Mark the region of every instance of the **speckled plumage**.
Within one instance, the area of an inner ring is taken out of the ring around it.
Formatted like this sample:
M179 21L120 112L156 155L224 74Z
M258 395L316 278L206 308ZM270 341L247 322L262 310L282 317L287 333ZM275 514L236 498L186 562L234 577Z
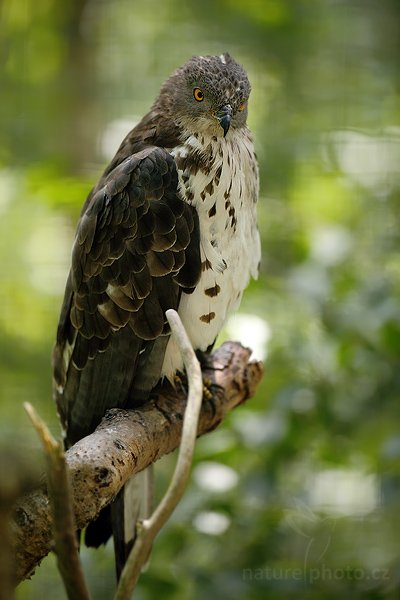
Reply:
M54 395L65 430L67 447L94 430L108 408L131 407L143 403L162 376L172 377L183 365L180 355L170 336L164 312L169 308L177 308L195 349L206 350L214 341L230 313L237 308L250 277L257 277L260 254L260 243L256 220L256 203L258 195L258 169L251 136L246 124L250 85L244 69L227 54L217 56L193 57L164 83L151 110L126 137L96 186L90 193L82 209L73 248L71 269L67 282L53 356L54 374ZM107 529L97 530L91 542L96 545L108 537Z
M179 307L179 313L194 347L204 351L213 343L230 314L239 307L243 291L249 282L250 276L257 277L260 255L260 245L256 217L256 203L258 196L258 170L250 135L247 129L235 131L229 138L202 135L192 136L181 146L172 151L178 168L180 193L197 211L200 224L200 246L202 270L198 284L192 294L182 296ZM169 377L182 366L181 356L172 338L167 347L162 373ZM212 168L198 169L191 174L192 155L201 154L208 156Z

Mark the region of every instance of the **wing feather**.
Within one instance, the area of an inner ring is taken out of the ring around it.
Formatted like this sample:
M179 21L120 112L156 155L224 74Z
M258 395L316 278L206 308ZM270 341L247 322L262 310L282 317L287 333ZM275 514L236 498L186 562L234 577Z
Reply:
M201 268L198 218L195 209L181 200L177 192L178 181L175 161L167 151L158 147L149 147L130 156L109 170L88 198L79 221L72 254L72 264L64 299L53 358L56 398L61 416L67 425L69 441L92 429L102 417L106 408L132 403L132 392L135 379L157 382L156 372L144 378L139 371L147 367L138 356L150 343L153 351L154 341L169 332L164 313L167 308L177 308L181 289L191 291L199 279ZM161 368L163 342L157 355L158 378ZM86 427L81 423L84 411L93 413L85 416Z

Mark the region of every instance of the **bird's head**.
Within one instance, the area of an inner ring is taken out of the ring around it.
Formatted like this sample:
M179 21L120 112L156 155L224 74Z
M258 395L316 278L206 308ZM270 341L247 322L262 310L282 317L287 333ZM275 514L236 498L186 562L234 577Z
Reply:
M243 127L246 123L248 100L251 88L246 72L229 54L227 53L217 56L194 56L182 67L177 70L164 84L161 89L160 95L155 105L158 109L165 110L176 123L191 133L197 132L220 136L226 136L228 131Z

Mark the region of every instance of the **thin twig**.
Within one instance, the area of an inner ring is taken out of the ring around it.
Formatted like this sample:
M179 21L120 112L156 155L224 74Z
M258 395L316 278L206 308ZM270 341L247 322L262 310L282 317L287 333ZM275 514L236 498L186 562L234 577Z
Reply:
M114 600L129 600L135 587L142 568L148 557L154 539L166 522L181 499L189 477L197 433L199 414L201 406L203 385L200 365L198 361L182 323L176 311L169 309L166 314L172 333L175 338L181 352L187 375L189 387L187 406L184 417L181 442L177 462L173 476L167 491L150 518L138 524L137 537L122 573L117 591Z
M71 492L64 452L62 445L54 439L46 425L29 402L25 402L24 406L40 438L45 452L47 467L47 483L53 519L54 548L57 558L57 563L69 600L91 600L85 581L79 556L75 522L72 509Z

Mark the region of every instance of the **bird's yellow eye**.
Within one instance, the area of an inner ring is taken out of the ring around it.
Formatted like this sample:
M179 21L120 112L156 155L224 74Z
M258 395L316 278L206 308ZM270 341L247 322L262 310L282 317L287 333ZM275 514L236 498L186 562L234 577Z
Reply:
M203 91L199 88L195 88L193 92L194 97L196 100L196 101L200 102L204 100L204 95Z
M239 111L243 111L246 107L246 102L242 102L244 103L241 103L239 107Z

